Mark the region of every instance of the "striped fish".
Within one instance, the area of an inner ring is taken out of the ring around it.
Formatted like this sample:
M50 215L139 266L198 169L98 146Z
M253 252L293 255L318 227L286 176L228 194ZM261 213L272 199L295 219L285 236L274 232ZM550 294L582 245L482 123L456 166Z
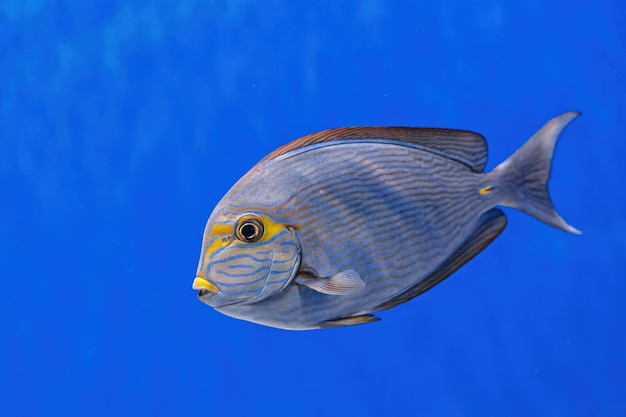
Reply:
M510 157L490 172L484 173L488 148L483 136L469 131L395 127L359 127L334 129L307 136L281 147L264 158L236 183L217 205L207 223L196 277L192 285L201 301L228 316L278 328L300 330L354 325L379 320L372 314L410 300L438 284L487 246L506 226L506 216L496 206L515 207L549 225L571 233L581 233L561 219L553 206L547 188L554 149L560 133L579 113L570 112L551 120Z

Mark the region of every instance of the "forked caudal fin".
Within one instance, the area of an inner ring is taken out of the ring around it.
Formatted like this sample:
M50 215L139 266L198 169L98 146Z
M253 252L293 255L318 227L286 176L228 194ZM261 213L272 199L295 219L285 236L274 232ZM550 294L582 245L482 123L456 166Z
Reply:
M567 125L581 113L575 112L569 112L550 120L510 157L499 165L488 175L497 190L498 204L516 208L553 227L575 234L581 234L579 230L567 224L556 211L549 195L547 183L550 177L552 160L556 144L560 134ZM489 193L492 186L482 189Z

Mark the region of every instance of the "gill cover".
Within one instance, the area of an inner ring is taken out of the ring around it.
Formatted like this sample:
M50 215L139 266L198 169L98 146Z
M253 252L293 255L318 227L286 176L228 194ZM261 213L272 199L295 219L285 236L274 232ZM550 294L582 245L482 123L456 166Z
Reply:
M203 276L218 288L219 292L202 301L214 307L236 304L252 304L274 295L286 287L294 278L300 265L301 245L294 230L266 215L255 213L246 213L238 216L229 215L225 218L209 219L203 243L203 252L198 272L198 276Z

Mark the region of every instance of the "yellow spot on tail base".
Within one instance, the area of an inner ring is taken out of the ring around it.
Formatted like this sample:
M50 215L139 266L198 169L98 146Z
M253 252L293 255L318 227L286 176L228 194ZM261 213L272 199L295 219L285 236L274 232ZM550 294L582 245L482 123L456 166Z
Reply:
M488 186L484 187L479 190L479 194L484 195L488 194L493 190L493 186Z
M192 287L195 290L205 290L213 293L217 293L220 291L218 287L209 281L204 278L200 277L196 277L193 282Z

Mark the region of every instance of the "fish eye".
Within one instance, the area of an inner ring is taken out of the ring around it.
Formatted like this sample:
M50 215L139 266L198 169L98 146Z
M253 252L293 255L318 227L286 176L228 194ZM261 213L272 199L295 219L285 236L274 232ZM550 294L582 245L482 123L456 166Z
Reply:
M239 220L236 226L235 231L236 238L242 241L247 243L251 243L255 242L260 239L264 231L262 222L258 218L246 216Z

